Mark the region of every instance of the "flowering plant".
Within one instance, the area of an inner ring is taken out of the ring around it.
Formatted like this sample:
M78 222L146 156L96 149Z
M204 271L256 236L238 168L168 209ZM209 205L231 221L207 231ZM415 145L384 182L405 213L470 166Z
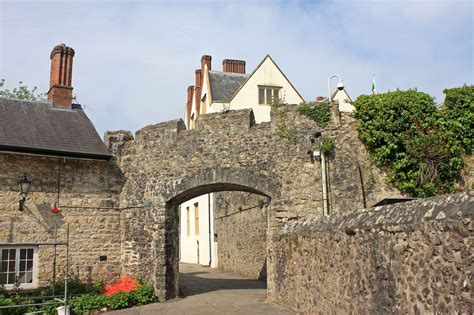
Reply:
M110 285L105 285L104 288L104 295L109 296L110 296L118 292L130 292L138 288L139 285L137 281L129 276L123 275L117 282Z

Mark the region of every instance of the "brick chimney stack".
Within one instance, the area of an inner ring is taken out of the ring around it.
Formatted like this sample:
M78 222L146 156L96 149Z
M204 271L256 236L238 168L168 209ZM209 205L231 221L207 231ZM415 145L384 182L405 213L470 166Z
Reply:
M196 81L195 82L195 103L196 101L195 108L196 112L198 113L200 112L201 96L201 87L202 77L202 73L201 69L197 69L195 72Z
M319 103L324 102L322 101L326 98L323 96L317 96L316 98L316 102Z
M210 55L203 55L201 59L201 67L202 73L204 73L205 67L206 63L208 67L208 70L211 70L211 66L212 58Z
M187 95L186 114L186 120L187 126L190 126L190 120L192 109L192 103L194 90L194 86L188 86L187 91Z
M223 71L226 72L230 72L234 73L245 74L245 67L246 63L244 60L240 60L224 59L223 62Z
M72 84L72 78L73 58L75 54L74 50L64 44L59 44L53 48L50 56L51 62L50 84L50 88L48 92L48 101L56 105L60 105L66 108L71 108L72 100L72 93L73 89Z

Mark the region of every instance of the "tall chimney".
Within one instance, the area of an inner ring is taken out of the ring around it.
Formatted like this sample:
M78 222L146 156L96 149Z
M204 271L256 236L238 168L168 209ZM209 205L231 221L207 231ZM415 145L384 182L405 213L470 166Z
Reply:
M54 47L50 55L51 63L50 84L50 88L48 92L48 101L54 104L63 106L67 108L71 108L72 100L72 93L73 89L72 84L72 78L73 58L75 54L74 50L64 44L60 44Z
M190 120L192 109L192 102L194 90L194 86L188 86L187 91L187 95L186 114L186 125L189 129L190 124Z
M201 67L202 73L204 73L205 67L206 63L208 67L208 70L211 70L211 65L212 57L209 55L203 55L201 59Z
M223 71L226 72L230 72L234 73L245 74L245 67L246 63L244 60L240 60L224 59L223 62Z
M195 72L196 79L195 86L195 109L198 114L200 112L201 96L201 87L202 77L202 73L201 69L197 69Z

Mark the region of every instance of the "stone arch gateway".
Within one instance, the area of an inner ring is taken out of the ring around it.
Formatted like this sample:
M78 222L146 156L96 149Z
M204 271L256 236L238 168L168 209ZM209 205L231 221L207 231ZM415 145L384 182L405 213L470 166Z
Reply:
M295 106L286 106L284 115L278 115L273 109L271 122L256 125L251 109L204 115L198 118L196 129L186 130L183 120L175 120L146 127L136 132L135 137L126 131L108 132L104 140L115 157L127 179L120 195L122 227L121 235L122 241L123 272L138 276L154 284L157 296L162 300L176 297L178 290L177 217L177 205L196 196L210 192L234 190L254 193L272 198L269 206L270 218L268 234L275 232L288 220L304 217L318 217L322 215L321 170L319 161L311 161L307 151L313 149L310 139L316 131L322 131L323 136L333 138L335 145L334 154L328 165L331 184L330 194L333 212L362 207L362 190L361 175L356 171L358 166L364 178L371 181L370 189L364 192L367 201L374 201L394 190L386 184L380 171L371 164L367 152L358 140L353 117L343 116L340 124L322 128L313 121L298 113ZM282 134L283 129L295 137L289 139ZM270 259L266 270L271 273L272 264ZM266 246L271 252L271 243Z

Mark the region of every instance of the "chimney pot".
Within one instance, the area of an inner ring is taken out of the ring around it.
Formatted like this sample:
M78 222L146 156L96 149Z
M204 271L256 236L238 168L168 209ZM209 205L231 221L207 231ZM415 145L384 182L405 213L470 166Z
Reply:
M62 106L66 108L71 108L72 100L72 93L73 89L72 84L72 77L73 59L75 52L72 48L67 46L64 44L60 44L54 47L50 55L51 62L50 83L50 87L48 93L48 101L54 104Z
M212 58L210 55L203 55L201 58L201 69L204 74L205 67L206 63L208 67L208 70L211 70L211 66Z
M223 71L226 72L230 72L234 73L245 74L245 68L246 62L243 60L224 59L223 62Z

